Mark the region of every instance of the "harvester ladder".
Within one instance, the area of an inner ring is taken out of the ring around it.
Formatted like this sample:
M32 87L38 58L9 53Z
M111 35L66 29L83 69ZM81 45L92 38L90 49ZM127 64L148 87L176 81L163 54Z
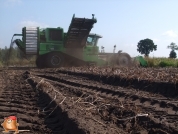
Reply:
M65 44L65 47L70 48L81 48L85 46L86 45L86 41L89 34L92 28L94 23L96 23L96 19L94 18L94 14L92 19L82 18L75 18L75 14L73 17L67 33Z

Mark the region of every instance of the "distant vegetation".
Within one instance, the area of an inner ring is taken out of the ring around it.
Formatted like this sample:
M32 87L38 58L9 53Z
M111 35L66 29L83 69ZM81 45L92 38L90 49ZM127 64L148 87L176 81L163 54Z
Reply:
M145 55L145 57L148 57L150 53L150 52L158 50L157 49L157 45L154 44L153 40L149 39L143 39L145 40L141 40L138 42L137 49L138 52Z
M145 58L148 63L148 67L178 67L178 59L168 58L151 58L147 57Z
M12 48L10 49L6 47L4 49L0 48L0 67L8 65L9 66L28 66L26 65L31 66L35 66L35 59L37 59L33 56L27 57L17 48L19 47Z
M174 51L177 50L178 50L178 46L174 43L173 42L168 46L169 50L170 48L171 50L169 57L172 58L176 58L177 56L176 52Z
M150 52L158 50L157 49L157 45L155 45L153 41L150 39L143 39L145 40L141 40L138 42L137 49L138 52L145 55L145 57L144 57L148 64L148 67L178 67L178 59L175 58L177 58L177 54L176 54L175 50L178 50L178 46L174 43L173 42L166 48L171 49L169 56L168 57L170 58L159 58L161 57L151 58L149 56Z

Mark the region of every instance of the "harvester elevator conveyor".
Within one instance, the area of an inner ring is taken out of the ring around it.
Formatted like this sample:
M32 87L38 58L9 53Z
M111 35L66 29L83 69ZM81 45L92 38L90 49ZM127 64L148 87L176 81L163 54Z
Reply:
M85 46L87 38L92 28L94 23L96 23L96 18L95 20L94 15L92 19L82 18L75 18L75 16L73 16L72 20L67 33L67 39L66 37L65 47L68 48L81 48Z

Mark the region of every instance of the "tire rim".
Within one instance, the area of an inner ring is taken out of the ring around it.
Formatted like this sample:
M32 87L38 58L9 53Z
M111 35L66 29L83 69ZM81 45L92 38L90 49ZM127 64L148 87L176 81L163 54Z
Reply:
M61 58L59 56L55 55L56 56L52 56L51 61L52 65L56 65L55 66L60 64L61 62Z
M125 66L129 65L129 61L127 57L124 56L120 57L119 62L119 63L121 66Z

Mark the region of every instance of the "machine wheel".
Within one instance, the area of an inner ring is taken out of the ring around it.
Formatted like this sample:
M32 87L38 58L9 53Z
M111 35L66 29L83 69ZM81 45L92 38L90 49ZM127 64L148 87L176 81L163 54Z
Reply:
M44 60L45 56L38 56L36 60L36 66L39 68L44 68L45 67Z
M63 56L61 56L63 55L57 52L52 52L54 53L49 53L46 58L46 67L53 68L55 68L63 66L64 60Z
M125 53L121 53L118 55L117 64L120 66L130 66L131 64L131 58L129 54Z

